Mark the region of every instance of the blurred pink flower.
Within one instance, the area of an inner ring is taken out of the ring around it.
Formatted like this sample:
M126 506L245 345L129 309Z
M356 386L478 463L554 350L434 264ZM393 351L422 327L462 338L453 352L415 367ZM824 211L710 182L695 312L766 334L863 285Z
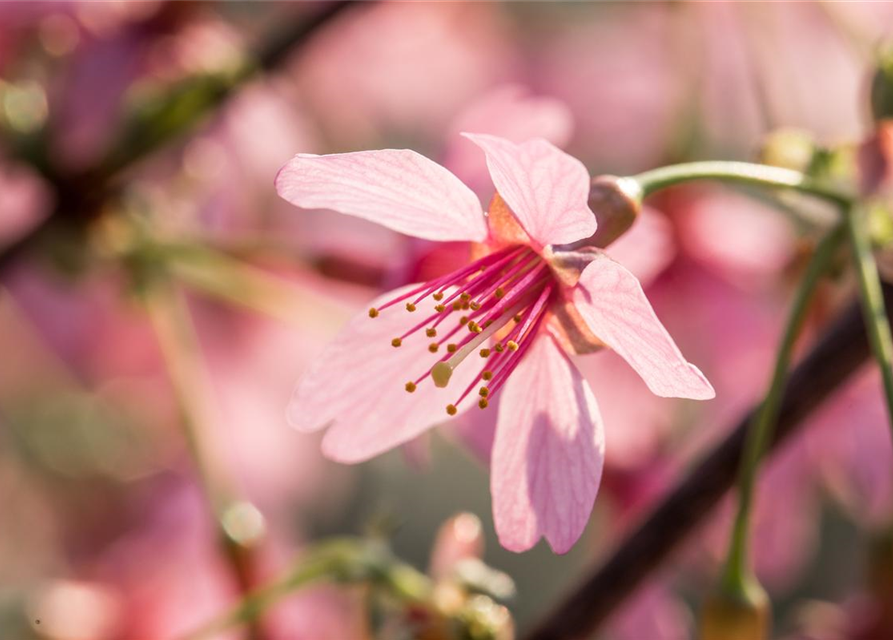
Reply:
M336 460L358 463L411 439L442 419L438 404L453 416L469 407L462 402L481 381L479 405L483 410L504 385L492 457L491 487L497 532L504 547L518 551L530 548L543 535L557 553L572 547L588 520L602 469L604 440L601 417L590 389L563 351L573 351L574 337L611 347L633 367L656 395L705 399L713 396L713 389L696 367L686 362L648 303L635 276L601 251L563 252L558 246L591 237L597 225L588 205L589 175L581 163L540 138L519 145L491 135L467 134L484 151L497 194L486 218L475 195L450 172L410 150L387 150L320 156L299 154L277 175L277 190L284 199L304 208L324 207L379 222L395 230L429 240L487 243L478 250L484 255L460 270L421 285L402 288L376 300L367 317L356 317L302 378L289 407L289 421L300 430L315 431L332 424L323 441L324 453ZM467 336L447 345L447 356L425 356L422 340L407 340L422 331L432 339L452 311L470 311L427 349L433 355L454 335L467 328ZM405 301L409 312L429 296L438 302L434 314L419 323L390 307ZM478 349L488 363L478 371L461 363ZM396 382L415 369L421 374L401 390ZM457 397L446 389L453 374L463 392ZM424 356L434 361L430 367L418 367Z

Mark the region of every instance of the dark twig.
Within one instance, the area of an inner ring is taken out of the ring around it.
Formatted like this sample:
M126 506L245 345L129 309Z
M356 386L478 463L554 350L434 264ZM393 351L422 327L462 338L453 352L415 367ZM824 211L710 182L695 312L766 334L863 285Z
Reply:
M662 563L677 546L717 504L734 482L748 429L755 412L755 407L739 423L736 429L697 465L685 480L673 490L640 526L626 538L605 563L598 567L527 636L527 640L567 640L587 637L594 632L641 583L653 571ZM772 446L776 447L797 430L802 421L869 359L869 350L863 318L858 304L852 304L832 325L789 377ZM884 285L884 296L888 308L893 302L893 286Z
M246 82L261 72L270 72L279 67L320 29L357 2L348 1L321 3L317 11L308 16L302 16L264 39L262 45L252 59L237 70L228 74L214 74L190 78L172 87L166 95L146 105L129 120L116 143L97 166L72 176L59 174L46 155L44 136L36 135L22 160L33 164L53 186L56 192L56 205L49 216L28 233L0 250L0 273L61 223L76 231L97 214L104 202L114 195L114 181L122 172L159 149L193 130L215 112Z

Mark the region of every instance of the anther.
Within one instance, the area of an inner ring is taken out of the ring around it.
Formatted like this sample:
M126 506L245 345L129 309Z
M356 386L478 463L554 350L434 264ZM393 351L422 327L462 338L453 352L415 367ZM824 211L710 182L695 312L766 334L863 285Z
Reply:
M402 344L402 339L398 337L399 338L395 338L391 341L391 345L394 347L400 347Z
M431 371L431 377L435 384L439 388L443 388L447 386L451 377L453 370L452 366L442 361L435 364Z
M441 301L445 295L441 292L435 292L432 297L437 301Z
M461 316L459 322L459 324L463 326L467 324L469 320L468 316Z
M470 309L476 311L480 309L482 307L479 303L475 301L471 301L469 304Z
M447 346L447 351L450 353L454 353L458 350L458 345L455 343L449 343Z
M463 305L463 304L460 300L456 300L456 301L452 303L452 308L457 311L462 309Z
M492 371L484 371L481 376L484 381L489 381L493 378L493 374Z
M501 299L505 294L505 292L503 288L502 287L498 287L495 291L493 296L497 299Z
M437 304L439 305L435 305L434 309L439 313L441 313L445 311L446 307L442 304Z
M516 323L520 323L522 319L522 318L521 314L516 314L513 318Z
M410 312L412 312L416 311L416 305L410 302L406 304L406 310Z
M490 349L486 348L482 348L479 353L481 357L485 358L490 356Z
M437 332L435 328L431 327L426 329L426 336L430 338L436 337L437 333Z
M415 383L411 381L408 381L405 386L405 390L410 393L413 393L416 389L417 387Z
M378 317L379 313L377 309L373 307L374 308L370 308L368 314L370 318L374 318Z
M486 409L488 406L488 400L485 398L480 398L478 405L480 409Z
M497 342L494 346L494 350L498 353L500 353L504 352L504 347L501 343Z
M468 330L473 333L478 325L475 321L471 321L467 323Z
M470 300L471 296L467 293L461 293L460 295L460 299L462 302L466 302Z
M489 391L488 387L484 386L481 386L479 390L479 395L482 397L486 397L489 395Z
M474 328L472 330L473 333L480 334L483 330L483 328L479 325L475 324Z
M471 307L470 303L466 302L464 302L461 307L463 310L467 310L471 308Z
M436 343L431 343L428 348L429 352L434 353L438 352L439 345L435 342Z
M513 340L509 340L507 344L507 348L511 351L517 351L519 347L518 343Z
M446 408L446 412L451 416L455 416L457 412L457 408L452 404L448 404Z

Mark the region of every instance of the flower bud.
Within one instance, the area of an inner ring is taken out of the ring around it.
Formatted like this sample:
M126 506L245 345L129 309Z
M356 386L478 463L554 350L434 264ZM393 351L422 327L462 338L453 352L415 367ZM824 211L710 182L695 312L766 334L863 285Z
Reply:
M811 134L803 130L792 128L781 128L771 132L764 137L759 151L758 158L761 163L807 173L812 165L818 148L815 140Z
M766 593L756 581L751 581L743 594L732 594L719 590L709 597L703 607L700 623L700 640L768 640L771 626L770 604Z

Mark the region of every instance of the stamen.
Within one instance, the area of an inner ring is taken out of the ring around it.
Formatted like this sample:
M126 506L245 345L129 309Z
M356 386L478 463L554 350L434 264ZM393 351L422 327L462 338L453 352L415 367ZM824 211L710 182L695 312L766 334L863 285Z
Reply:
M446 406L446 412L451 416L452 416L456 415L457 411L456 405L450 404Z
M436 337L437 333L436 329L432 327L433 328L430 328L426 329L426 336L430 338Z
M490 354L490 349L486 348L482 348L479 353L479 355L483 358L487 358Z
M492 379L493 375L492 371L487 370L483 372L481 376L484 381L488 381Z
M415 312L416 310L416 305L410 302L406 304L406 310L409 312Z
M405 390L410 393L412 393L416 390L417 386L414 382L410 381L405 384Z
M489 390L487 386L481 386L479 390L479 395L482 397L487 397L489 393Z
M481 398L478 403L479 408L482 409L486 409L488 406L488 400L485 398Z
M395 338L391 341L391 345L396 348L396 347L400 347L402 345L402 341L401 338Z
M377 309L373 307L374 308L370 308L368 313L370 318L374 318L378 317L379 313Z
M437 352L439 347L438 343L431 343L428 348L429 352L433 353Z

